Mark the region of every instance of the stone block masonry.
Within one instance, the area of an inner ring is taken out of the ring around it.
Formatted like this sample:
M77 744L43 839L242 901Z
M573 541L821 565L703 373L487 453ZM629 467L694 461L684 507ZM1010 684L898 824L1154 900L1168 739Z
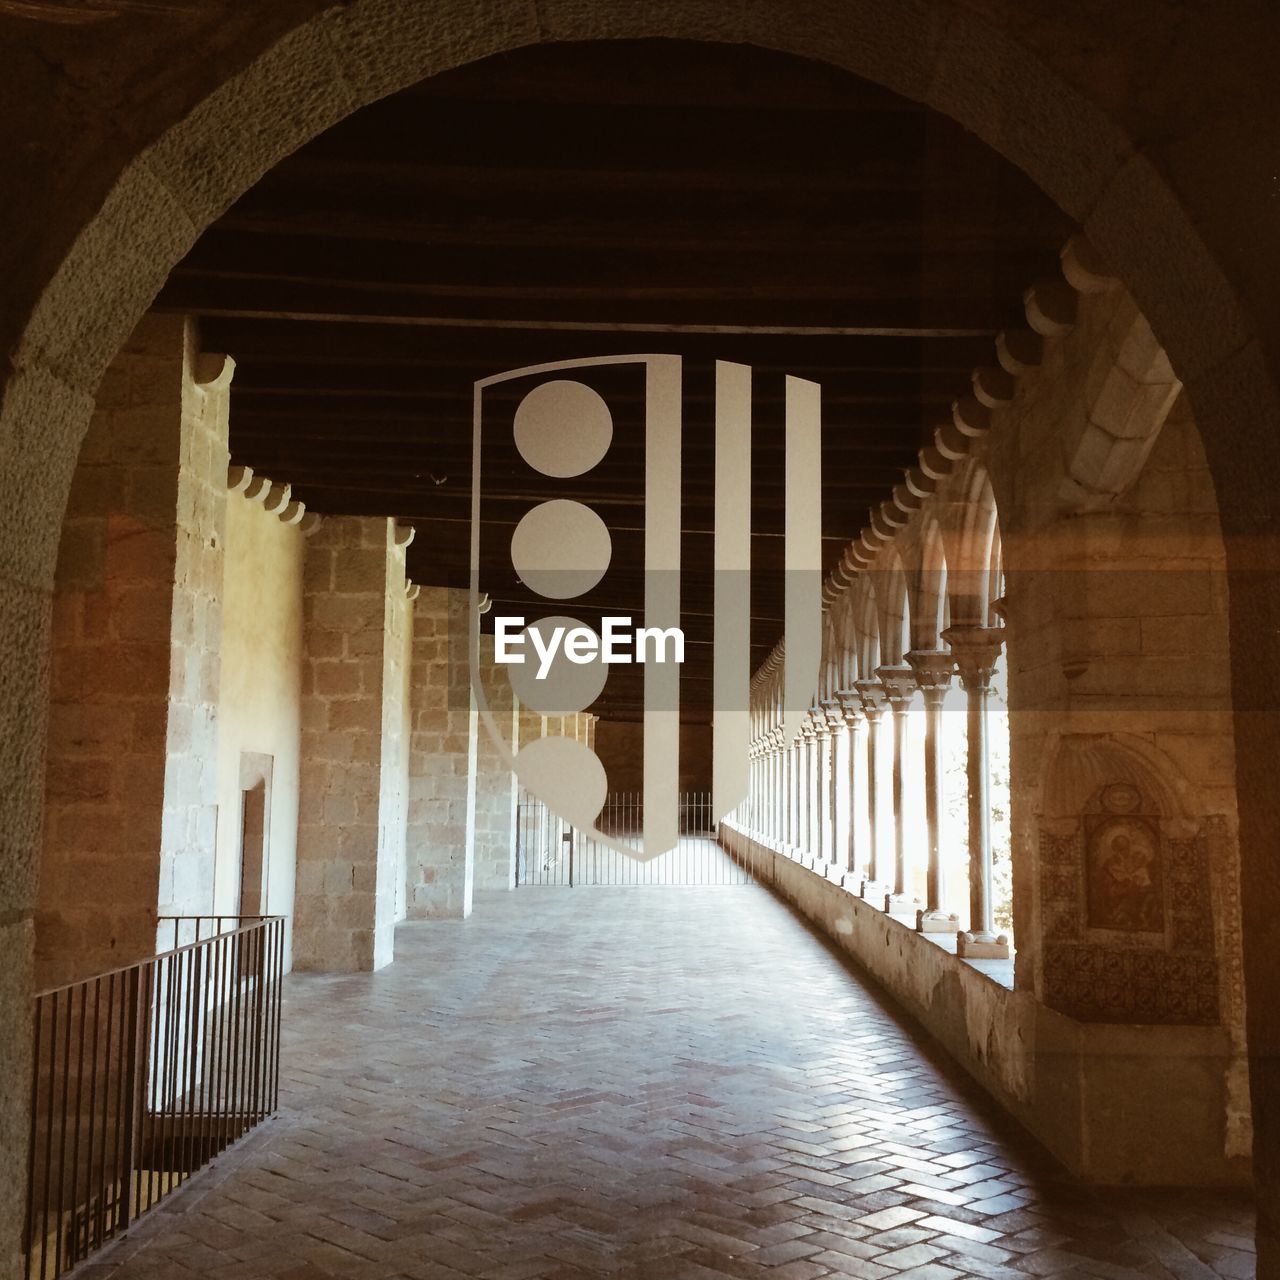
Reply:
M407 640L414 605L405 596L404 549L396 543L393 524L384 518L327 518L307 543L304 569L302 725L294 958L295 968L339 972L373 970L391 962L402 856L407 773L405 708Z
M147 316L104 376L74 478L60 548L54 609L44 858L37 925L37 982L47 986L131 962L155 950L155 915L211 911L216 830L217 715L230 361L200 354L195 325L182 317Z
M465 658L468 629L468 593L464 590L424 586L416 599L413 624L408 833L408 883L407 914L409 919L464 918L470 914L476 877L477 721Z

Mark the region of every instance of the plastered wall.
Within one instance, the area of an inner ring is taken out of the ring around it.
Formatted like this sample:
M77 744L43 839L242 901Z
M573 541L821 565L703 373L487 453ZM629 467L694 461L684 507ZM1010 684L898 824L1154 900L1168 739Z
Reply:
M224 559L223 619L219 708L218 793L219 816L215 895L217 911L235 914L239 909L243 784L253 779L255 762L244 756L270 756L269 809L267 816L264 914L293 916L297 841L302 656L302 582L305 539L297 525L285 525L259 503L233 492L227 499ZM291 958L292 928L286 929L286 961Z

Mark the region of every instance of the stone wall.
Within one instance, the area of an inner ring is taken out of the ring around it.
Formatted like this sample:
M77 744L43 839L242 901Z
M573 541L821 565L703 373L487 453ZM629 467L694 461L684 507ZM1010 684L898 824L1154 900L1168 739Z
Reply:
M1228 643L1226 558L1213 486L1192 411L1132 297L1115 287L1081 297L1074 331L1045 345L1043 363L1021 376L1013 403L995 410L984 456L998 502L1006 576L1014 901L1019 981L1046 1004L1083 1022L1221 1026L1232 1047L1207 1098L1224 1107L1226 1155L1246 1157L1251 1144L1245 1051L1238 842ZM1152 882L1137 905L1109 912L1099 896L1109 890L1095 864L1116 834L1152 854ZM1151 920L1127 918L1146 908Z
M390 775L397 775L399 746L387 733L402 713L402 628L407 628L403 548L395 543L393 523L383 518L326 518L306 544L303 605L302 727L294 961L297 968L340 972L381 968L392 960L396 897L397 823L401 808L391 776L383 788L384 747Z
M212 910L216 799L217 717L229 366L220 358L200 357L194 325L179 317L147 316L112 364L100 386L95 413L77 468L63 530L54 611L44 853L37 935L39 981L52 984L132 961L154 950L156 913Z

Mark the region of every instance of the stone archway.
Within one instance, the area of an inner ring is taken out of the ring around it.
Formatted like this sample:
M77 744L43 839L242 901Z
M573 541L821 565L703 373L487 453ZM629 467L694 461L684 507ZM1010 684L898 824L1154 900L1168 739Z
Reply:
M664 5L633 0L356 0L331 8L300 0L259 28L237 32L215 67L239 68L211 89L138 104L134 121L117 100L101 104L121 117L109 155L92 169L93 215L68 207L19 202L33 226L31 240L4 251L33 262L2 331L15 336L0 401L0 467L7 495L0 518L0 596L6 659L0 677L3 863L0 897L0 989L8 1026L0 1108L0 1258L15 1255L25 1128L25 1022L30 986L31 909L38 866L49 593L63 508L96 384L105 366L197 233L278 159L360 106L449 67L535 42L668 36L755 45L830 62L931 106L967 126L1029 175L1077 220L1139 301L1191 397L1217 487L1233 583L1231 613L1254 1107L1264 1212L1260 1230L1263 1268L1280 1268L1280 1031L1263 998L1280 956L1273 920L1280 905L1280 866L1269 847L1280 818L1270 764L1280 753L1279 630L1274 616L1277 510L1270 478L1280 460L1280 400L1270 370L1280 363L1280 233L1274 226L1265 148L1278 129L1265 90L1276 39L1261 5L1233 5L1229 31L1215 14L1188 20L1169 4L1167 31L1151 21L1098 30L1099 16L1063 17L1050 5L794 0L728 6L713 0ZM74 164L75 134L68 126L58 163ZM1153 24L1170 48L1153 50Z

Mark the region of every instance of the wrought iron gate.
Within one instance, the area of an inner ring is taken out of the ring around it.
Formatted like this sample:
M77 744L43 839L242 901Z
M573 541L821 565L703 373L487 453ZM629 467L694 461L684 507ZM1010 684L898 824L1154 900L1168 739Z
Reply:
M711 818L711 794L698 792L680 794L679 844L674 850L644 863L568 825L529 793L521 793L516 824L517 884L567 887L590 886L725 886L754 884L750 872L727 854L717 843L716 825ZM643 799L639 793L609 793L596 825L600 830L622 844L639 848L643 823Z

